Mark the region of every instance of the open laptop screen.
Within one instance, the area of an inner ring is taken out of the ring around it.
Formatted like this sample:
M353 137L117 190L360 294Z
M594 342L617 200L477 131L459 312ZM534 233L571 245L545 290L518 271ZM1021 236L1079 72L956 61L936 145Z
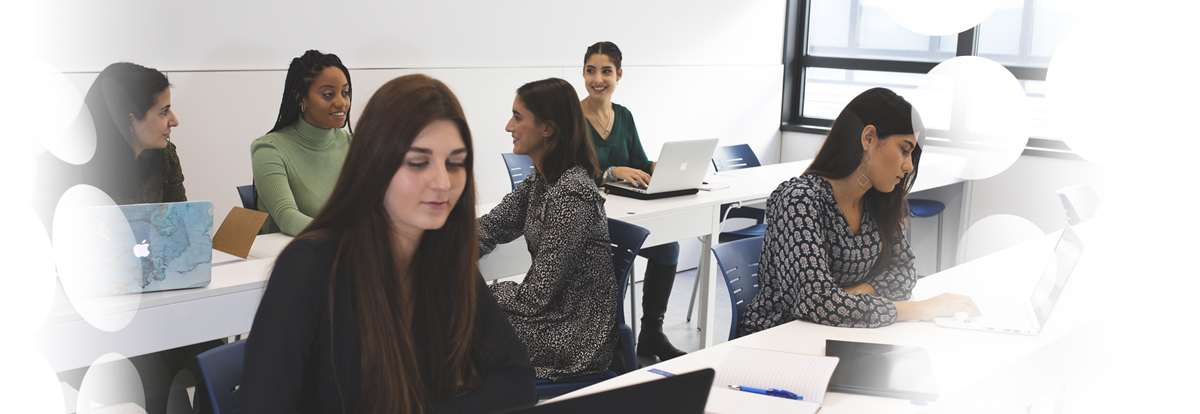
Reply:
M1034 307L1039 325L1044 325L1061 293L1082 252L1083 245L1077 234L1067 225L1060 238L1041 278L1031 297L1030 302Z

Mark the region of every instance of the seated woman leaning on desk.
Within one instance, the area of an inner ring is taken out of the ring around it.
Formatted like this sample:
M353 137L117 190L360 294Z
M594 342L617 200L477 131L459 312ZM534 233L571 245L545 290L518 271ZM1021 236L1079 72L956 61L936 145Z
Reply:
M514 153L530 156L536 169L487 214L479 219L479 251L486 255L498 244L510 242L523 235L534 260L522 283L501 282L490 287L522 340L527 346L537 377L554 380L581 375L601 373L608 369L616 342L617 285L613 273L610 242L603 198L592 180L600 174L593 148L587 140L583 117L574 88L565 80L552 78L529 83L519 88L512 109L512 117L505 128L513 137Z
M913 254L901 231L906 212L905 199L916 177L921 151L919 117L908 102L888 89L873 88L855 97L836 119L820 151L804 174L781 184L769 197L765 211L768 225L760 260L759 291L739 321L739 337L798 319L834 326L870 328L889 325L899 320L928 319L964 311L978 316L978 310L968 297L947 293L922 301L908 301L917 280Z
M258 210L269 213L260 233L282 232L288 235L296 235L310 223L329 198L350 145L351 133L342 129L348 125L351 102L352 84L349 72L336 55L309 50L303 56L293 59L289 67L277 121L268 134L254 140L251 149L254 183L257 190L256 202Z
M648 185L657 162L650 161L643 150L631 112L625 107L612 102L612 96L619 81L623 76L621 51L614 43L603 41L589 46L585 52L583 75L588 95L580 102L588 117L589 134L603 175L595 180L598 187L608 182L623 180L642 186ZM642 328L637 339L637 356L667 360L686 354L674 347L663 332L664 318L676 273L680 249L678 241L640 249L639 256L647 258L643 291L643 305Z
M117 204L166 203L187 201L183 172L175 144L169 140L173 128L180 124L172 108L171 85L166 75L158 70L127 62L119 62L110 65L100 72L86 94L85 101L95 133L95 151L87 162L81 165L68 164L48 152L39 158L37 207L48 230L52 231L52 220L58 200L68 189L77 184L91 185L104 192ZM222 341L209 341L168 350L131 357L130 361L141 375L147 413L155 414L165 412L172 392L178 397L184 388L194 385L200 373L196 355L219 345ZM76 387L87 368L59 373L65 381Z
M253 323L248 341L237 409L244 413L492 412L535 403L533 372L525 349L478 274L472 146L471 136L458 100L443 83L423 75L409 75L385 83L367 104L348 152L346 167L337 179L330 202L277 259Z

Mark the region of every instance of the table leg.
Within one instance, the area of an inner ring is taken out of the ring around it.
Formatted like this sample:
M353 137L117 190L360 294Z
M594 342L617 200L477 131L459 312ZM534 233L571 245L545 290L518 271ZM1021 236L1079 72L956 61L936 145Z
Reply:
M711 252L712 241L717 239L717 234L720 230L720 225L714 225L712 234L701 237L701 251L696 276L700 281L700 300L699 313L697 321L700 332L699 345L700 350L713 345L714 337L716 278L713 274L716 265ZM713 223L719 223L720 217L720 209L717 205L713 210L712 216Z

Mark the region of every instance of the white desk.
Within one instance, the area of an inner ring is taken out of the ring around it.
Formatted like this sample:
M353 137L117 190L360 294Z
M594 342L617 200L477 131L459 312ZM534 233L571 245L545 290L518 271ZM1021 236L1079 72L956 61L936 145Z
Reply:
M87 321L60 292L44 324L35 335L35 347L42 353L57 372L89 366L104 353L113 352L130 357L240 334L249 331L266 279L274 264L274 258L291 237L274 234L258 236L250 260L217 266L212 269L212 280L209 286L201 288L117 296L109 309L117 309L108 317L128 319L128 325L114 333L100 330ZM260 260L256 255L271 256Z
M248 332L273 261L292 238L281 234L259 235L250 253L251 260L214 267L212 284L201 288L129 296L123 305L129 311L120 313L114 317L132 318L128 326L116 332L106 332L96 328L82 318L65 298L58 298L46 322L36 335L35 344L58 372L88 366L103 353L116 352L129 357ZM763 201L783 181L802 173L809 160L734 171L709 178L715 181L728 180L730 188L692 195L647 201L609 195L605 204L608 217L638 225L652 232L643 245L647 247L695 237L702 239L702 249L698 274L701 279L699 324L701 349L712 344L714 331L721 335L727 330L713 328L716 281L712 271L711 242L720 230L720 206L725 203ZM480 261L481 271L488 280L525 273L531 263L522 238L501 246ZM922 171L914 190L936 187L962 181L929 173ZM495 203L478 206L477 213L482 215L494 207Z
M1029 336L942 328L930 322L908 321L876 329L839 328L797 321L654 365L657 369L677 373L717 366L733 346L768 349L824 356L826 339L919 346L928 349L940 395L939 401L923 406L907 400L830 392L826 394L821 413L914 412L1018 412L1036 402L1049 391L1058 389L1093 356L1092 339L1099 329L1099 324L1112 310L1103 304L1103 278L1098 277L1100 260L1089 260L1087 248L1041 335ZM1013 280L1012 269L1044 259L1059 235L1055 233L1029 243L1014 247L921 279L914 291L914 299L924 299L946 291L973 293L1024 289L1036 280L1037 274L1032 273L1024 280ZM564 396L569 398L661 378L647 371L649 367ZM1088 234L1077 228L1086 245Z
M205 287L106 298L107 304L96 311L110 320L129 320L128 325L115 332L103 331L87 321L65 296L60 288L47 318L34 337L35 346L58 372L89 366L104 353L113 352L129 357L146 354L249 332L268 277L273 268L274 260L291 241L293 237L278 233L257 236L247 260L213 267L211 284ZM522 273L528 269L529 257L522 242L502 245L490 259L481 261L481 266L492 278ZM480 211L487 212L493 205L480 205Z

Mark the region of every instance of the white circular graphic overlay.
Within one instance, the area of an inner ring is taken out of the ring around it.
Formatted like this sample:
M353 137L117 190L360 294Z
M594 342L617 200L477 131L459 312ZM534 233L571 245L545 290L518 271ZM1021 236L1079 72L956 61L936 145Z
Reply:
M35 138L37 143L60 159L72 164L83 164L93 157L96 147L96 138L94 126L89 113L78 90L58 69L37 59L29 59L28 66L21 66L19 80L10 86L17 89L16 96L21 96L30 101L21 101L20 112L28 117L14 124L18 130L13 136Z
M145 407L145 395L141 379L134 365L122 355L114 353L109 353L100 357L90 366L85 374L80 387L75 411L79 414L106 412L105 407L115 407L108 410L120 410L116 407L126 406L133 404Z
M54 254L59 276L66 294L79 314L96 328L110 332L118 331L129 324L140 304L140 289L133 289L133 284L140 283L143 276L140 259L133 254L133 248L137 244L126 217L112 199L102 191L89 185L76 185L65 192L60 199L54 215L53 238Z
M46 229L31 207L17 205L4 208L10 226L0 242L0 262L6 265L5 289L0 290L0 316L0 329L15 338L31 337L43 323L54 300L56 285L53 250Z
M0 402L3 402L3 411L9 413L60 414L66 412L63 390L53 368L42 355L31 347L18 341L6 340L0 347L0 366L4 367L0 372Z
M1190 45L1200 41L1191 21L1200 10L1200 4L1180 4L1158 11L1150 7L1107 7L1091 12L1066 34L1049 64L1046 81L1046 101L1052 116L1055 137L1063 140L1075 153L1092 162L1129 171L1156 171L1155 175L1172 176L1166 170L1189 175L1192 168L1188 160L1197 149L1197 140L1187 131L1200 108L1196 97L1200 92L1200 86L1193 81L1197 61L1194 54L1179 49L1179 45ZM1120 58L1112 54L1120 50Z
M985 58L964 56L942 62L922 78L917 90L909 99L918 111L928 132L925 150L942 154L933 165L950 175L967 180L982 179L994 176L1009 168L1020 156L1029 137L1030 123L1030 109L1024 90L1014 76L1000 64Z
M1018 244L1032 240L1044 235L1040 228L1028 220L1018 216L1006 214L996 214L984 218L971 225L959 240L959 250L963 256L961 262L973 260Z

